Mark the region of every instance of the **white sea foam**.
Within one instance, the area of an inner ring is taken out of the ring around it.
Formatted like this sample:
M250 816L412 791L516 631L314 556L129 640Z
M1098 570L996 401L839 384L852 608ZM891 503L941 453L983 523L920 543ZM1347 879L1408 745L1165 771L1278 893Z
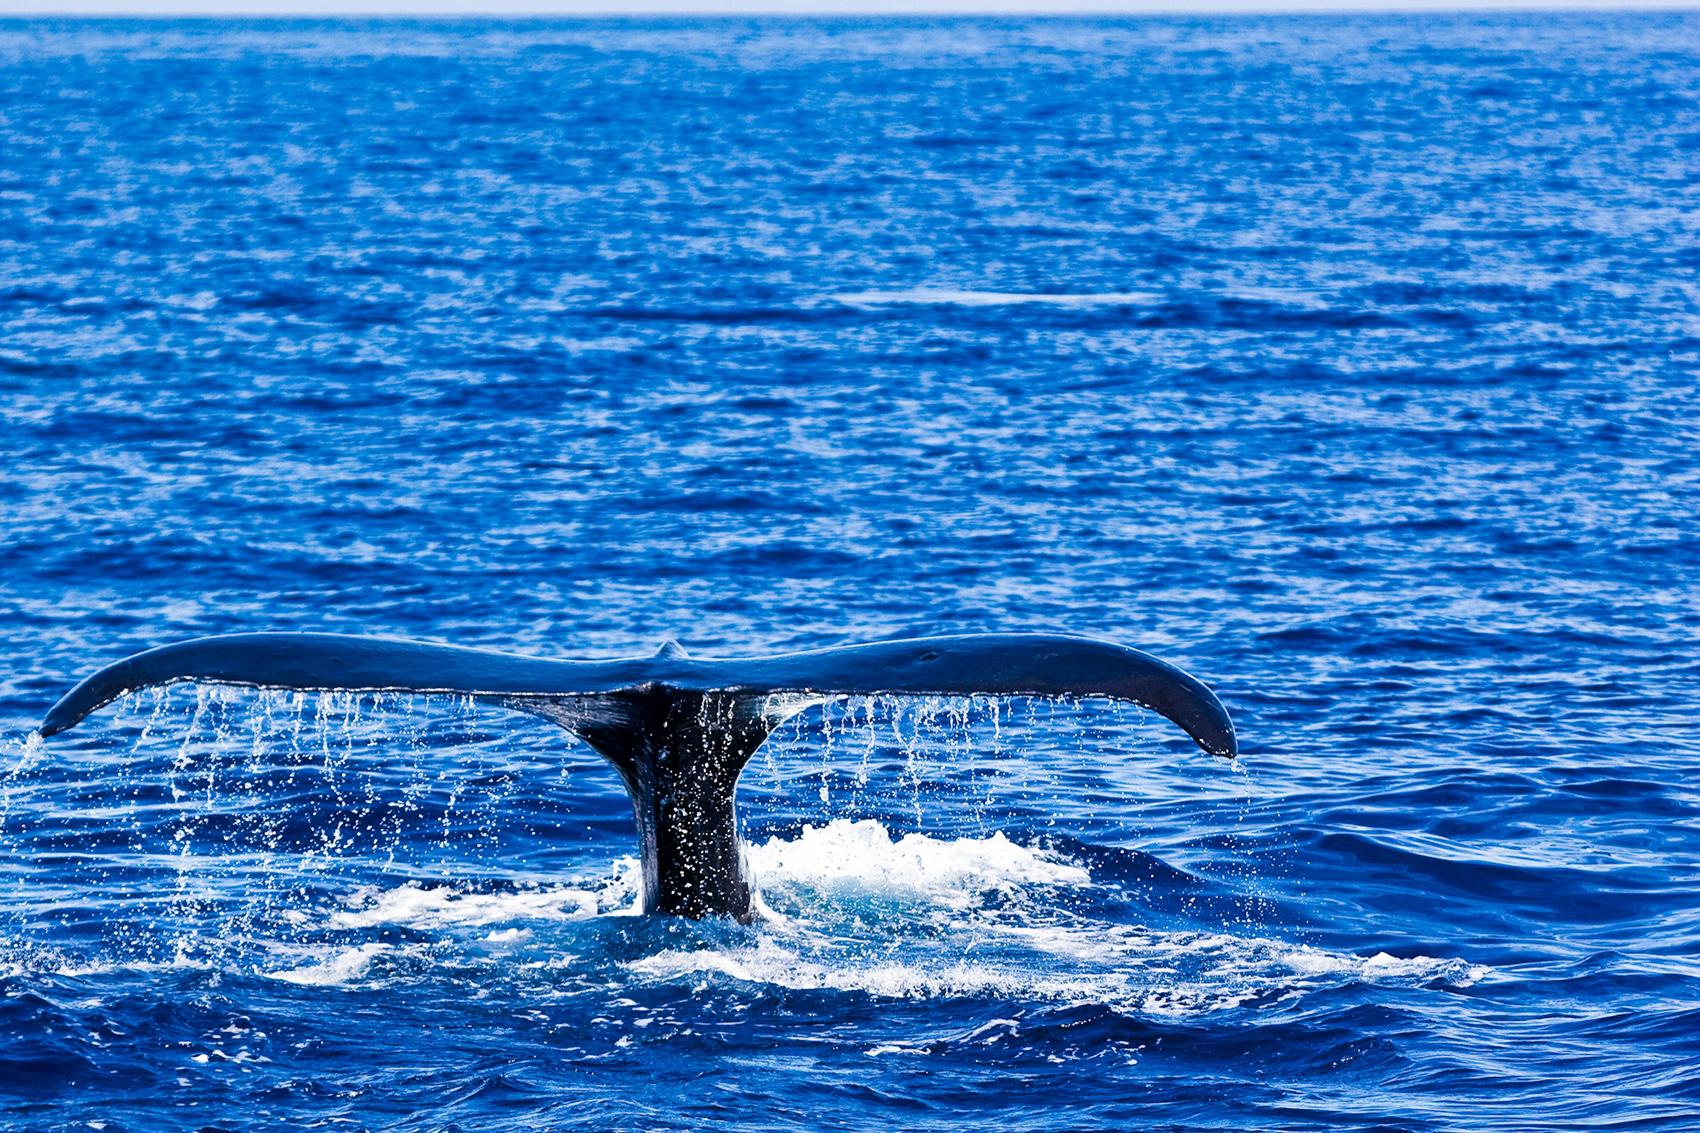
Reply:
M748 984L760 984L793 990L827 990L862 992L886 998L924 999L952 996L1029 997L1064 1000L1093 998L1094 988L1077 976L1039 974L1003 965L962 960L940 964L869 959L850 952L814 960L770 937L748 948L663 952L626 964L629 971L663 981L715 974Z
M339 950L316 962L287 970L267 973L273 979L305 986L343 986L356 982L366 975L376 957L391 950L391 946L383 943L368 943Z
M800 887L844 895L874 895L924 899L959 909L990 892L1009 894L1029 886L1083 886L1091 883L1089 871L1059 855L1014 844L1000 832L984 838L948 840L912 833L894 840L886 828L874 820L836 820L822 827L806 826L793 841L776 837L748 847L747 859L758 884L777 887Z
M1487 970L1457 960L1425 957L1398 960L1382 954L1369 958L1302 947L1268 939L1135 930L1095 922L1015 932L1018 926L981 924L950 939L909 942L912 957L897 959L890 948L872 952L815 938L796 947L771 936L745 948L662 952L627 964L632 973L660 981L723 979L784 989L859 992L883 998L993 997L1071 1005L1095 1004L1142 1016L1186 1017L1353 983L1405 986L1437 980L1459 987L1478 981ZM1004 933L1039 942L1041 955L986 946ZM1072 962L1056 963L1059 953Z
M597 894L577 888L544 889L492 894L464 893L447 886L429 887L410 885L386 891L363 890L353 898L360 907L335 913L328 920L334 928L358 928L392 924L423 928L440 928L459 925L482 926L529 920L581 920L598 914Z
M1144 967L1152 971L1186 971L1227 985L1243 977L1317 978L1376 983L1405 983L1441 979L1455 986L1466 986L1486 976L1488 969L1454 959L1420 956L1401 959L1382 952L1368 957L1256 936L1180 931L1162 931L1135 926L1079 921L1043 924L993 924L986 931L1018 941L1036 952L1088 964Z
M347 929L394 925L423 929L438 929L462 926L513 926L516 922L571 921L635 911L638 888L638 862L630 857L617 861L614 873L597 888L575 885L529 888L498 892L469 892L454 886L411 883L387 890L363 886L348 897L346 908L330 915L328 923L331 928ZM487 938L497 942L518 940L519 928L510 932L492 931Z

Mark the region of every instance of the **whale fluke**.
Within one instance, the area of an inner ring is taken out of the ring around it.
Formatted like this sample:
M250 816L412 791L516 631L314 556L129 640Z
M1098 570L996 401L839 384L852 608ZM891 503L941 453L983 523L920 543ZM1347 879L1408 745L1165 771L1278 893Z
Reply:
M136 689L191 680L266 688L463 694L547 718L583 738L617 768L632 798L642 847L645 910L694 917L721 915L748 918L751 900L736 832L734 797L739 772L777 724L801 708L849 694L1100 696L1139 703L1172 721L1211 754L1232 758L1238 751L1233 725L1221 702L1202 682L1167 662L1131 647L1074 635L988 634L918 638L751 658L694 658L673 640L648 657L599 661L551 660L411 640L309 633L250 633L194 639L135 654L84 679L51 708L39 730L45 737L64 731L110 701Z

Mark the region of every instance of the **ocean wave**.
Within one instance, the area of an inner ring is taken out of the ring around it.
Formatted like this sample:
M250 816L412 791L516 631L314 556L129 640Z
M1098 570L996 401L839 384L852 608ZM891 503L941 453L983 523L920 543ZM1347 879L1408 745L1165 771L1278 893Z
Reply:
M1117 306L1149 306L1162 302L1164 297L1157 293L1137 291L1086 293L1048 292L1014 292L933 288L918 288L903 290L847 292L829 296L831 302L860 307L903 306L907 305L932 306L989 307L1032 305L1068 307Z

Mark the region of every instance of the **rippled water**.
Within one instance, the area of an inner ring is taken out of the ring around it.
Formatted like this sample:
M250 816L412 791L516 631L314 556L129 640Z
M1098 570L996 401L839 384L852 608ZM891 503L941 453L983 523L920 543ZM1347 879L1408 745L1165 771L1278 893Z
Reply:
M1699 459L1700 65L1695 17L1602 15L1095 21L583 23L0 23L0 635L0 1111L11 1128L1379 1129L1693 1128L1700 1113ZM1205 677L1234 711L1245 753L1232 767L1200 754L1164 720L1103 702L848 700L797 716L749 766L739 800L764 914L750 927L636 917L633 820L615 776L586 748L543 721L455 701L177 689L134 696L45 744L26 733L78 676L142 647L192 635L264 628L393 633L569 657L644 653L668 636L713 656L937 632L1068 629L1144 645Z

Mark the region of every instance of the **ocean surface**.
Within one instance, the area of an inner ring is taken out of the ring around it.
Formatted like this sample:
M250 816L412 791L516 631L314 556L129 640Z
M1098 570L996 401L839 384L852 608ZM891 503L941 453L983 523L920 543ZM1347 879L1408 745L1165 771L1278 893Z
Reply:
M0 22L0 1127L10 1130L1695 1130L1700 1108L1700 16L1584 15L873 22ZM675 636L696 654L739 655L941 632L1068 630L1144 646L1209 681L1237 719L1242 757L1214 760L1158 716L1108 701L852 698L795 717L750 763L737 802L763 909L752 925L640 917L633 819L617 778L586 746L544 721L450 698L260 692L185 685L133 695L47 742L29 732L76 679L145 646L258 628L394 634L558 657L627 657Z

